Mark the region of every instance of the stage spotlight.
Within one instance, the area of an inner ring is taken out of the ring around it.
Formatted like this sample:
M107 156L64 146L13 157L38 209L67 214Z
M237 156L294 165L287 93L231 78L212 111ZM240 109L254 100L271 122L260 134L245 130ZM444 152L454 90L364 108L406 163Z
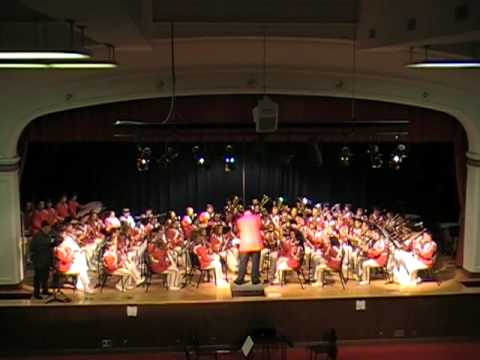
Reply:
M193 158L197 166L206 166L206 158L202 152L201 151L199 146L194 146L192 149Z
M149 170L149 166L152 154L151 148L147 147L143 148L142 146L137 146L137 151L138 149L139 154L137 158L137 162L136 167L137 165L137 170L140 172L148 171Z
M369 146L368 144L367 154L370 158L370 163L372 168L375 169L381 168L383 165L383 154L379 151L379 146L374 144L370 144Z
M233 148L231 145L227 145L225 149L224 164L225 162L225 172L229 172L235 169L235 162L236 162L235 158L233 154Z
M341 150L340 149L339 160L341 165L346 167L350 166L350 163L353 156L353 154L349 147L347 146L343 146Z
M179 154L178 153L173 147L167 146L165 151L164 153L157 161L158 166L163 167L161 168L166 168L177 158Z
M390 167L398 171L401 167L401 165L408 155L406 145L402 144L398 144L392 152L390 156L390 160L389 163Z

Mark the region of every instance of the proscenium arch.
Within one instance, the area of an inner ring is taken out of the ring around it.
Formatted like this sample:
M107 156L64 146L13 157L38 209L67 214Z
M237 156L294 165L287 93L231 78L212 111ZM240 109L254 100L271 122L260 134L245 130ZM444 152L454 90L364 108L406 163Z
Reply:
M56 112L89 106L131 100L164 97L170 96L170 88L168 83L159 86L160 80L169 78L166 71L163 77L156 73L147 73L114 77L103 80L83 81L56 86L53 90L32 89L30 93L20 95L11 94L11 100L4 111L4 117L12 123L0 133L0 139L4 145L1 148L0 158L16 158L17 143L24 128L32 121L41 116ZM364 75L358 74L355 80L355 97L359 99L374 100L413 106L441 111L455 117L466 130L470 153L480 153L480 121L477 121L472 94L442 86L410 80ZM325 72L308 69L275 68L269 71L270 75L268 93L282 95L295 95L324 96L344 98L352 98L352 81L346 73ZM217 69L183 69L177 92L178 96L241 94L257 94L262 92L261 86L256 83L256 73L253 68L241 69ZM23 103L25 97L30 98L27 109Z

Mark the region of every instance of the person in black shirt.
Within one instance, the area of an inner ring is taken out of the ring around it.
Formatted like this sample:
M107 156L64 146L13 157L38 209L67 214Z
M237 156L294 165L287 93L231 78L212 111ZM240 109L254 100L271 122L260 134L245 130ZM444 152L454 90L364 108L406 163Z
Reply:
M31 259L34 266L34 290L33 297L36 299L42 299L40 292L41 290L43 296L51 295L48 291L49 270L52 263L52 249L53 245L51 233L51 228L48 221L43 221L41 225L41 230L33 236L30 246Z

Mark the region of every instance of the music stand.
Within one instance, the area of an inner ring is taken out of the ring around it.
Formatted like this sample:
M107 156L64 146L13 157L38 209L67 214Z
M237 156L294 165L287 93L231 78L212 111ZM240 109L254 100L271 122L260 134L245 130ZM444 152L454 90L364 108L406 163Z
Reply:
M52 294L53 295L46 299L45 304L48 304L54 302L64 303L68 303L72 301L72 299L70 298L61 290L59 282L60 282L59 276L57 272L56 273L55 271L53 280L54 288L54 289Z

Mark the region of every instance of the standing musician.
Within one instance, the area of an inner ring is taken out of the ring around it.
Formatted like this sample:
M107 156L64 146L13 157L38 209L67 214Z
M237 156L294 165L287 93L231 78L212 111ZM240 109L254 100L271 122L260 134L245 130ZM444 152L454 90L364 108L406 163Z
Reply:
M66 195L62 195L59 201L55 206L55 211L56 209L58 219L60 222L64 220L69 217L69 209L67 201L67 197Z
M42 228L42 222L46 221L49 222L49 214L47 210L45 209L45 205L44 201L39 201L36 209L33 214L32 219L32 233L35 234L41 230Z

